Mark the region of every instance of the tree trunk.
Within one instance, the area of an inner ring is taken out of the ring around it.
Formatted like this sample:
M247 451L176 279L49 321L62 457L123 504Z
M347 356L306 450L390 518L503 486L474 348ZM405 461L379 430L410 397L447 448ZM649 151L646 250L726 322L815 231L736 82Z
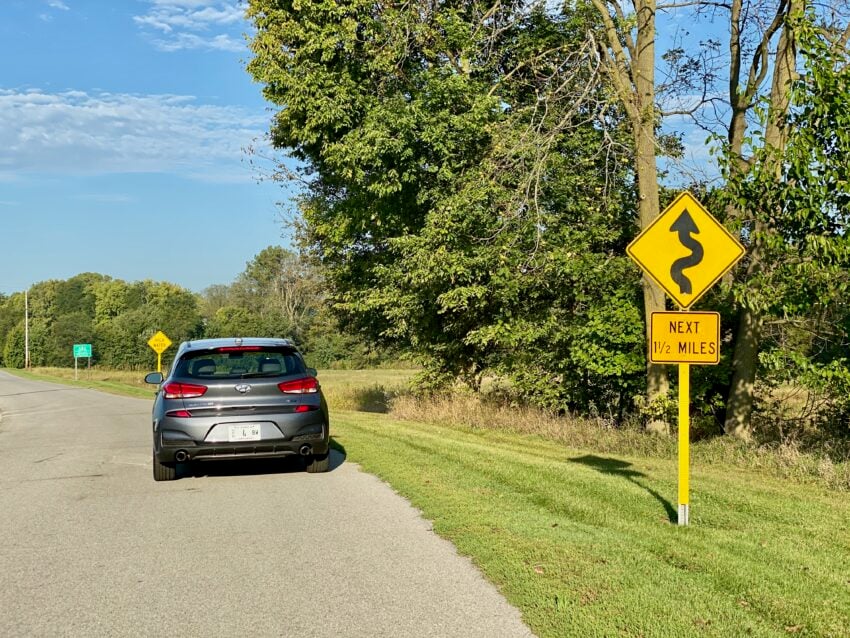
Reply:
M634 165L639 198L638 211L640 230L646 229L657 217L659 210L656 132L657 119L655 87L655 72L656 0L633 0L637 19L634 40L629 26L614 19L609 11L613 8L616 15L623 16L628 12L614 0L591 0L604 23L607 42L600 50L605 67L631 124L635 151ZM667 395L669 390L669 381L664 367L649 363L647 354L647 398L650 404ZM652 312L665 310L664 292L644 276L643 289L646 331L650 328ZM669 434L669 425L662 419L653 419L646 425L649 431Z
M646 131L644 125L636 125L636 168L639 192L639 217L641 230L645 228L659 215L659 204L657 178L657 169L655 157L654 134L652 130ZM651 363L647 352L647 382L646 389L647 399L650 404L667 396L669 389L669 381L665 367ZM663 291L645 275L642 280L646 331L651 324L651 313L665 311L665 297ZM663 434L669 433L669 424L662 419L651 419L647 424L647 431Z
M660 212L655 132L657 119L655 93L655 0L642 0L638 5L635 56L632 61L632 76L635 92L635 106L632 124L635 142L635 160L639 199L639 214L640 228L645 229L656 219ZM650 363L647 353L647 398L650 403L667 396L669 389L669 380L664 366ZM665 311L665 298L662 290L644 276L643 289L646 331L651 324L651 313ZM669 433L669 424L661 419L651 419L647 425L647 430L657 433Z
M733 377L727 400L724 428L726 433L748 441L752 435L751 419L754 397L754 386L756 375L761 322L761 317L750 308L743 310L740 317L735 341L735 349L733 359Z

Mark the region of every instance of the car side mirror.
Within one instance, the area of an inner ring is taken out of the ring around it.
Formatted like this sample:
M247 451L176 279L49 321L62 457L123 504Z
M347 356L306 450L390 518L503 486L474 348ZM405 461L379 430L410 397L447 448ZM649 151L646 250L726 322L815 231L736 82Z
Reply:
M144 379L145 383L150 384L161 384L164 379L162 372L152 372L147 374Z
M316 369L308 367L306 370L307 374L313 377L317 377L318 373Z

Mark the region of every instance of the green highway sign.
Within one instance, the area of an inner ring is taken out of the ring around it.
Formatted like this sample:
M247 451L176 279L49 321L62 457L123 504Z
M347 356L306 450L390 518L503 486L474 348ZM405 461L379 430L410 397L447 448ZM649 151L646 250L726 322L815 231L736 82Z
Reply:
M91 358L92 354L92 344L73 344L73 350L74 358Z

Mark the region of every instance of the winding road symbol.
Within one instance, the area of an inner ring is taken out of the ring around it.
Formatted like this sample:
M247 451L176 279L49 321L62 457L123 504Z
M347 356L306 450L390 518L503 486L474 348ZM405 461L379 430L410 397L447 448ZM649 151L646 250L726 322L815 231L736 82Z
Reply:
M678 286L681 294L692 295L692 284L690 279L684 275L684 270L695 266L702 262L704 255L703 245L690 235L700 233L696 224L686 208L671 226L669 231L678 233L679 242L686 248L692 250L691 254L674 261L670 269L671 278Z
M660 287L682 309L688 309L704 295L744 254L745 250L741 243L689 193L685 191L679 194L626 248L627 254L644 272L649 279Z

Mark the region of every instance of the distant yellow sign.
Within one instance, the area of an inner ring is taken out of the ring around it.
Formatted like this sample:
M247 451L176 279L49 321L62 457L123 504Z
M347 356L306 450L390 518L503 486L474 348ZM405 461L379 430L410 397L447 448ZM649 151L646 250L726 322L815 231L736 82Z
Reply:
M158 331L147 343L159 356L172 345L172 341L161 331Z
M683 192L669 205L655 221L638 235L627 248L627 253L649 277L653 280L683 309L689 308L744 255L745 250L738 240L731 234L688 192Z
M719 364L720 342L720 314L715 312L654 312L651 316L649 356L652 363L668 364L673 363L683 363L709 365Z

